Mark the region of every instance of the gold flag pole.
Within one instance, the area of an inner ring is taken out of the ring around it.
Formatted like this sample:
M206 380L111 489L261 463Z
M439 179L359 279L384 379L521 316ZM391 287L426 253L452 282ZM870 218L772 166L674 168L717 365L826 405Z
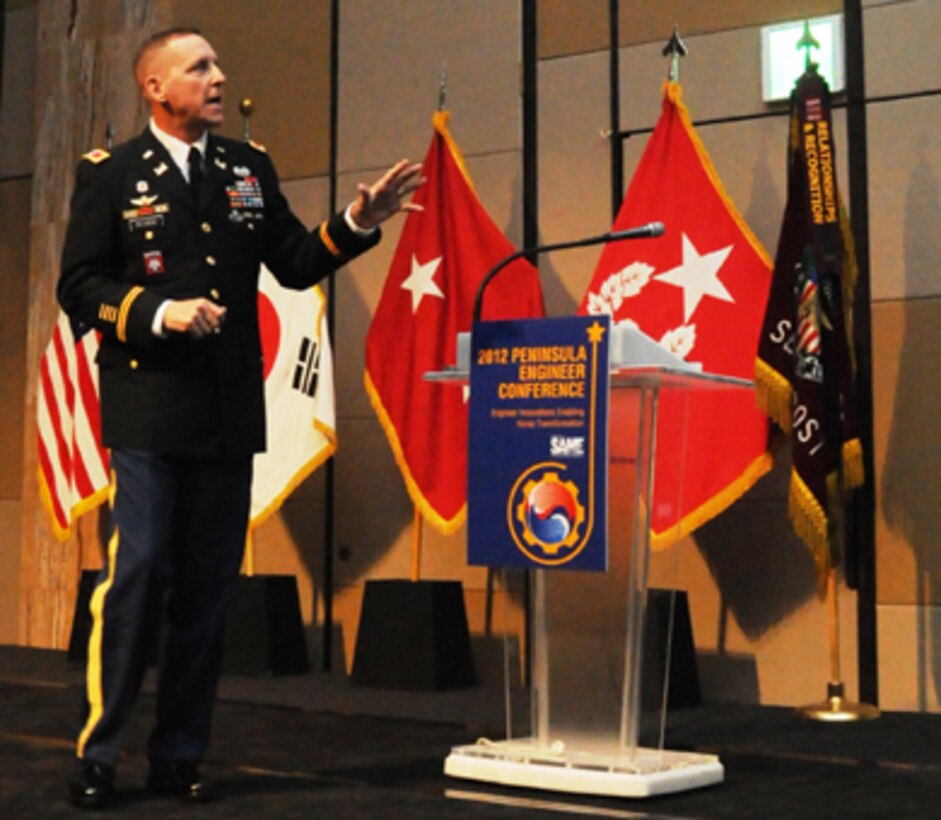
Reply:
M242 574L251 577L255 574L254 540L250 529L246 534L245 548L241 570ZM246 97L241 100L239 105L239 109L244 119L244 138L247 142L250 138L250 128L249 121L254 109L254 104L251 98Z
M838 587L835 568L831 566L827 578L827 597L829 605L829 642L831 675L827 687L827 696L824 701L799 707L796 712L802 717L814 720L833 722L846 722L875 719L881 715L879 709L874 705L854 702L845 697L840 664L840 643Z
M422 517L417 505L414 506L413 529L412 555L411 572L411 580L416 582L420 580L420 570L423 532L422 531Z
M413 506L413 536L412 543L411 580L415 582L421 581L421 558L423 542L423 518L417 505ZM446 106L446 64L443 64L439 74L438 111L444 111Z

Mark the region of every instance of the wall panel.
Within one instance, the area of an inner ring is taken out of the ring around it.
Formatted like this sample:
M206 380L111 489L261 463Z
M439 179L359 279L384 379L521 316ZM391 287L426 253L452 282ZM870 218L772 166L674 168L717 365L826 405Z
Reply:
M888 710L941 712L941 654L937 649L941 635L941 609L922 600L916 605L879 605L878 610L879 631L878 652L880 667L880 695L882 708Z
M25 377L23 365L26 354L27 310L28 298L31 178L0 182L0 351L0 458L5 467L0 473L0 500L21 499L22 474L19 469L23 456L23 425Z
M842 3L836 0L729 0L719 3L705 3L694 0L674 0L658 3L635 3L621 1L619 13L619 43L623 46L651 43L662 45L670 38L675 24L679 26L682 36L711 33L780 21L798 19L842 11ZM539 57L545 59L608 48L608 0L591 0L575 3L564 0L540 0L537 6L539 14Z
M301 3L284 1L260 3L250 0L230 0L224 3L194 3L187 0L171 0L173 25L192 25L203 31L216 50L227 76L225 106L226 121L221 133L240 139L244 124L238 110L239 101L246 96L251 97L256 105L251 127L253 137L269 149L283 179L322 175L329 171L330 103L330 0L313 0Z
M345 0L340 5L341 21L339 163L341 171L384 167L406 155L419 160L424 155L430 136L431 116L437 107L441 69L447 69L447 108L452 110L455 135L465 155L516 149L521 145L519 107L519 3L502 0L457 0L448 3L420 0L383 4L381 14L370 0Z
M34 79L35 75L37 12L34 5L16 8L8 2L4 20L6 28L3 52L2 102L0 106L0 145L4 146L0 154L0 179L30 174L32 170L33 157Z
M18 548L21 531L22 506L19 500L10 500L0 499L0 531L2 538L0 545L0 645L18 644L20 619L19 613L21 589L20 576L20 557Z
M921 47L921 43L936 43L941 35L941 4L936 0L898 0L866 10L864 18L866 89L868 97L913 93L941 89L941 54L938 49Z
M873 330L877 499L877 586L879 603L890 605L941 604L941 549L937 540L938 522L937 499L941 496L941 474L937 468L941 454L941 426L938 422L937 409L941 388L941 298L879 302L873 309Z
M610 141L601 134L609 127L607 61L603 54L586 54L559 61L543 61L539 66L539 169L539 242L550 243L603 233L611 227L610 162ZM573 315L589 282L602 248L597 246L543 255L538 262L549 315Z
M941 238L936 227L941 223L941 146L937 138L941 123L941 96L872 104L867 109L869 132L869 182L872 285L873 300L908 298L916 299L941 295L941 277L938 263L941 258Z

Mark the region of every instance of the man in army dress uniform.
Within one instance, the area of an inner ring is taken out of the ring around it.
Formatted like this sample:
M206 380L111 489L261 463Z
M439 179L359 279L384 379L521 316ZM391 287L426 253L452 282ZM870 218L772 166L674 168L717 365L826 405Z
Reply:
M421 207L402 200L421 184L420 166L402 160L371 186L360 185L355 202L310 233L294 216L280 190L275 168L262 146L217 137L209 132L223 121L223 73L211 45L194 29L175 29L155 35L142 45L135 61L135 77L152 114L144 133L109 152L96 150L79 163L57 294L72 321L101 332L99 364L103 444L112 449L112 528L107 558L91 601L92 623L87 672L87 718L77 743L78 766L68 783L72 803L95 808L110 803L120 734L142 680L147 630L163 615L156 725L148 742L150 789L194 801L208 799L209 791L197 768L206 750L221 661L223 616L240 568L248 521L253 455L265 448L265 409L257 305L258 269L263 262L284 286L305 289L379 241L378 225L397 212Z

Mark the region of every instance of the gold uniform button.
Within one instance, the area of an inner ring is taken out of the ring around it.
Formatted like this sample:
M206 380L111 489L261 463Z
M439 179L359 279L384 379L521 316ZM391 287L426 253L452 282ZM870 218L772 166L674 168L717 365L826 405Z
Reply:
M246 226L249 231L254 231L255 227L254 223L249 222Z
M134 370L138 369L139 364L138 360L134 359L131 359L129 363L130 369Z
M154 232L149 230L145 232L145 239L148 240L152 240L154 237Z
M212 226L207 222L203 222L201 225L201 229L204 233L208 234L212 232Z
M220 294L218 290L214 288L213 287L210 291L210 297L214 300L218 301Z
M210 255L205 258L206 263L211 266L215 266L216 264L216 260L214 256Z

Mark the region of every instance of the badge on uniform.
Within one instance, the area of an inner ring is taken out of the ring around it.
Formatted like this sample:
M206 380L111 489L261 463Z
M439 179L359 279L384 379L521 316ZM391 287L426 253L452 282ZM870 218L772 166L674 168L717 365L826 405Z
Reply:
M143 193L140 197L131 197L130 203L134 208L123 210L122 216L130 232L143 229L163 228L165 222L165 215L169 213L170 209L169 203L157 203L158 195L149 196Z
M253 176L248 176L235 179L233 185L225 186L230 209L228 220L239 223L246 221L258 221L264 219L264 210L265 204L262 190L259 180ZM239 174L240 168L235 168L234 173Z
M148 251L143 254L145 269L147 275L159 275L165 273L165 267L162 252L158 250L153 251Z
M148 208L155 203L159 196L155 195L153 196L142 196L130 199L130 203L143 211L146 208ZM144 188L142 192L146 192L146 182L143 182ZM138 191L142 191L139 187Z

